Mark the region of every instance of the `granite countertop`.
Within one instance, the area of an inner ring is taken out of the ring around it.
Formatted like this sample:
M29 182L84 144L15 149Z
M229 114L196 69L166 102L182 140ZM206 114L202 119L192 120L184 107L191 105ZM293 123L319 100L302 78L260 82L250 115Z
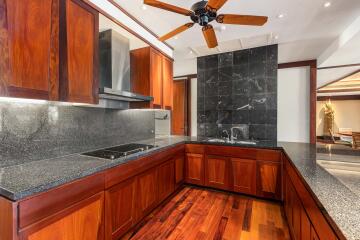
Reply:
M333 150L327 154L325 149L318 146L304 143L266 142L259 142L255 145L220 143L209 143L200 138L173 136L139 141L137 143L152 144L158 146L152 149L114 160L110 160L74 154L55 158L29 162L23 164L0 168L0 195L1 195L15 202L33 194L45 191L60 185L95 173L136 159L156 152L161 151L179 144L188 143L224 145L261 148L278 149L283 149L308 185L313 194L320 202L322 211L326 212L334 221L347 239L354 240L360 240L360 198L358 194L360 191L360 186L359 177L354 177L350 175L346 175L347 182L352 182L351 186L333 174L321 167L317 162L319 155L322 159L333 160L331 153L337 152ZM351 159L360 164L360 156L358 155ZM316 153L321 151L321 155Z

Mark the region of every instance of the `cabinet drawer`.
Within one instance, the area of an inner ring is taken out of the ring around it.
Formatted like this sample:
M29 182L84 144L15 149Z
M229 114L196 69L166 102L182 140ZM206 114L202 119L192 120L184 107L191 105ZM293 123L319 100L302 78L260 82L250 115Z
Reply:
M54 214L72 205L97 193L104 190L104 174L98 174L93 176L92 176L72 182L46 192L24 200L19 203L19 227L20 229L25 227L44 218Z
M205 145L200 145L190 144L186 144L185 149L185 150L187 153L191 153L204 154L205 150Z

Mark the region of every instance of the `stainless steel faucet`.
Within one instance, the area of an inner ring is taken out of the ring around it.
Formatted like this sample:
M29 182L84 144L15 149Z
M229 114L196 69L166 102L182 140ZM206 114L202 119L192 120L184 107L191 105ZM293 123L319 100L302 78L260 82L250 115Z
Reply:
M230 136L227 130L223 130L222 133L226 133L227 137L227 139L225 140L230 141Z
M234 129L237 129L241 131L241 128L239 127L231 127L231 139L230 139L232 143L234 140L237 140L237 134L235 137L234 133Z

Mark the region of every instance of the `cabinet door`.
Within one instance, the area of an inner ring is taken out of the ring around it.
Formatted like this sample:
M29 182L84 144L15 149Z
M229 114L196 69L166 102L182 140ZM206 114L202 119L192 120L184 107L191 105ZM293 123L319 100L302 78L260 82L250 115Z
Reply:
M309 239L314 240L320 240L320 239L314 228L315 227L311 227L311 238ZM334 237L333 239L335 239Z
M60 84L61 96L62 100L71 102L90 103L98 103L98 97L98 34L99 30L98 17L98 12L82 1L78 0L61 0L61 2L66 4L65 12L61 13L66 15L66 31L64 32L60 31L60 41L61 67L65 69L60 71L61 80ZM66 37L66 39L61 38Z
M103 206L104 194L100 193L82 201L67 209L55 215L53 215L39 222L32 225L23 232L20 233L20 239L31 240L44 240L53 239L68 240L79 239L98 240L103 239Z
M173 193L175 187L174 164L174 160L171 160L159 166L158 171L158 180L159 201L163 200L171 194Z
M256 161L254 160L246 159L232 158L231 161L231 168L233 180L233 191L241 193L243 193L255 195L256 193Z
M201 185L205 184L204 183L204 171L203 156L204 155L200 154L187 153L186 156L186 181L189 183Z
M135 193L136 187L136 182L135 178L131 178L111 188L105 192L105 223L106 239L116 239L126 232L135 222L135 201L136 197Z
M163 108L166 109L171 110L173 105L173 61L167 57L163 56L162 66L163 80Z
M302 208L301 211L301 240L311 239L311 224L309 219L306 213L304 208Z
M156 168L153 168L138 176L138 180L137 191L138 201L137 199L138 208L137 206L138 212L138 218L141 218L146 215L157 205L158 199L158 173Z
M0 6L0 26L1 33L0 40L0 85L1 95L5 96L38 99L43 99L58 100L58 64L58 51L59 9L58 0L38 0L26 1L26 3L22 0L13 0L9 1L1 1Z
M268 198L277 199L281 200L281 163L277 162L259 161L257 161L257 195Z
M206 157L205 182L206 186L223 189L225 189L225 190L229 188L229 177L228 170L229 158L217 156L212 156L210 155Z
M150 82L152 95L154 99L152 105L153 103L153 108L161 108L162 106L162 86L163 88L162 79L162 60L163 56L160 53L153 49L151 49L150 56Z
M177 184L181 183L184 179L184 156L177 156L175 159L175 183Z

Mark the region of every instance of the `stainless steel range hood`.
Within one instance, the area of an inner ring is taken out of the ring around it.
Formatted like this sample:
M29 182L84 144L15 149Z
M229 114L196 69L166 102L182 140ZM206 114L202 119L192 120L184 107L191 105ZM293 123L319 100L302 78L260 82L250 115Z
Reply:
M110 29L99 33L100 75L100 86L99 93L100 105L109 106L116 106L115 101L130 102L137 101L152 101L153 97L130 92L131 87L130 76L130 53L129 40L113 30ZM124 108L124 102L120 105Z

